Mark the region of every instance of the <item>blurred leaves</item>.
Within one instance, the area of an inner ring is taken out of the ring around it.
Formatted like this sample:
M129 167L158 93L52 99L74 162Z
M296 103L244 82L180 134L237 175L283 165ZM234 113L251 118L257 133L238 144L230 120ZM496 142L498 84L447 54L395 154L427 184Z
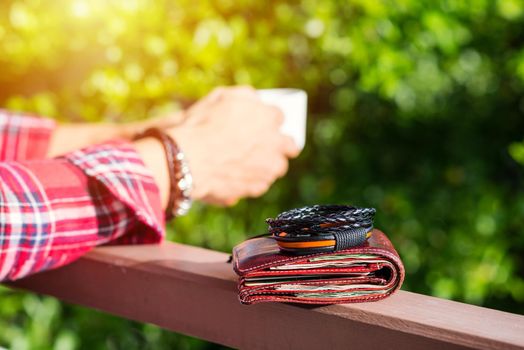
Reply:
M241 201L236 207L225 209L196 205L191 213L168 226L170 239L226 251L244 238L265 231L264 219L288 208L317 203L351 203L378 208L377 225L388 233L406 264L407 275L405 289L524 314L524 234L523 168L524 164L524 2L517 0L387 0L315 1L311 0L175 1L64 1L25 0L0 2L0 104L14 110L27 110L67 121L126 121L147 118L166 110L187 105L218 85L251 84L260 88L283 86L306 88L311 99L307 146L299 158L291 162L290 172L261 199ZM136 348L183 348L212 346L148 326L107 316L89 310L63 305L51 299L4 289L0 293L0 345L15 349Z

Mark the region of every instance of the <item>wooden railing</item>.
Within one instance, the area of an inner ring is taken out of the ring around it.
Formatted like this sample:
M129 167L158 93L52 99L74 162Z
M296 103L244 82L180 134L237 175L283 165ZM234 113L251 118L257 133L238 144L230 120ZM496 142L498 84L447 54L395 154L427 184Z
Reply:
M281 303L267 303L245 306L237 302L236 277L226 254L195 247L171 243L158 246L121 246L98 248L71 265L15 282L12 286L54 296L65 301L90 307L137 321L153 323L167 329L237 348L283 349L337 349L360 348L371 349L388 348L409 349L450 348L511 349L524 348L524 316L494 310L407 292L401 291L384 300L377 302L316 307L307 307Z

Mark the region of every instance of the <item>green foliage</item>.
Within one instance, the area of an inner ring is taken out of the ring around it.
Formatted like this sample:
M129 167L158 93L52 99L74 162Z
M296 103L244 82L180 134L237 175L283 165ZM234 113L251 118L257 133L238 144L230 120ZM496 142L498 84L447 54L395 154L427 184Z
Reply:
M291 163L290 172L261 199L247 200L228 210L197 205L189 216L181 218L169 227L170 239L227 251L245 237L265 231L263 220L285 209L315 203L352 203L377 207L377 226L389 233L408 269L404 289L524 314L524 260L522 165L524 161L524 45L524 3L518 0L496 1L483 0L313 1L184 1L57 1L25 0L0 3L0 102L7 108L29 110L68 121L133 120L145 118L193 101L217 85L250 84L259 87L293 86L307 89L310 97L308 143L302 155ZM139 324L64 305L52 299L5 290L0 291L0 344L14 349L137 348L207 347L204 343Z

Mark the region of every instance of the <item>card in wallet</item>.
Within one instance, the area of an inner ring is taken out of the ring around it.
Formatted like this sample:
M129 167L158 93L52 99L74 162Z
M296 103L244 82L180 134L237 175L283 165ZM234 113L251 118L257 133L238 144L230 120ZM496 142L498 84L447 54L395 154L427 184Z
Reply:
M400 288L405 274L401 259L386 235L375 228L369 239L362 245L334 252L327 252L304 255L291 255L281 252L275 240L270 237L256 238L244 241L233 249L233 260L235 272L240 276L238 285L240 302L244 304L250 304L267 301L274 301L313 304L330 304L375 301L385 298Z

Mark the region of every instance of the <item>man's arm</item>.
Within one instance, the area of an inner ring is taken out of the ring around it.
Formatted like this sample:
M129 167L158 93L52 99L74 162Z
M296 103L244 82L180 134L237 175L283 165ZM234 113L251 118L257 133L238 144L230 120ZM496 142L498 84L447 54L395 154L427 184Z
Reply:
M61 266L76 259L96 245L108 243L151 243L160 241L164 234L164 220L162 208L166 206L169 188L169 179L165 153L159 142L153 139L144 139L134 143L118 142L93 146L66 154L60 158L19 162L0 162L0 280L21 278L29 274ZM262 195L275 180L286 172L289 158L298 155L298 149L290 138L279 131L282 121L281 112L261 102L252 88L239 87L216 90L186 111L187 121L173 128L164 128L175 140L186 156L194 179L193 199L223 205L231 205L242 197ZM39 151L39 155L48 147L44 144ZM18 157L24 159L36 157Z
M164 221L158 188L149 170L144 164L132 144L121 142L116 142L91 147L68 154L62 158L19 162L0 162L0 241L0 280L14 280L33 273L58 267L75 260L97 245L111 243L153 243L161 241L164 235Z
M27 114L12 112L0 109L0 161L19 160L40 159L46 156L50 138L52 133L55 128L55 123L53 120L41 118Z
M114 139L130 139L136 134L150 127L157 127L162 129L166 129L172 127L183 120L184 116L184 112L173 112L164 116L145 120L118 124L106 122L94 123L80 123L58 124L53 132L47 152L47 157L55 157L80 148Z

